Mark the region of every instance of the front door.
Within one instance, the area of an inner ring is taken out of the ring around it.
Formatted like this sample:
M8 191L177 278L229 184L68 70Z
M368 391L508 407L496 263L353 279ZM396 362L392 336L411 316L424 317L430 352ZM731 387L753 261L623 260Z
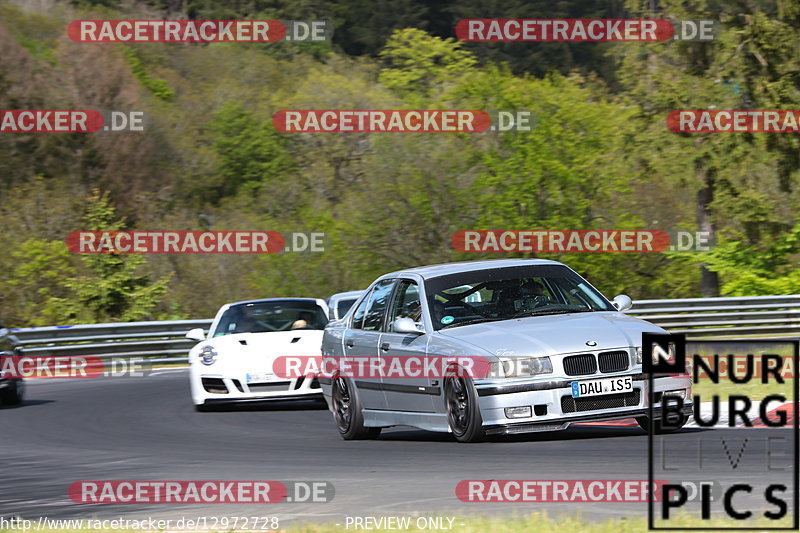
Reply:
M382 366L384 370L383 388L389 410L423 413L434 413L433 397L437 394L442 380L425 375L426 348L429 337L424 334L419 288L413 280L400 280L394 294L384 332L381 334L379 355L384 359ZM398 333L393 331L393 323L398 318L412 318L418 326L420 333ZM420 377L414 377L417 371L421 372Z

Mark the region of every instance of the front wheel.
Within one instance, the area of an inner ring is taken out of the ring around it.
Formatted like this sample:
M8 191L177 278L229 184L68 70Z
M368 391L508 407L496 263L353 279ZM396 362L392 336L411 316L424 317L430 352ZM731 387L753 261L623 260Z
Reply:
M338 375L333 381L332 388L332 395L333 413L340 435L346 440L352 440L375 439L380 435L382 427L365 427L363 423L363 415L358 398L347 379Z
M687 421L686 417L682 417L680 424L671 423L668 427L662 426L661 419L656 419L653 430L653 434L667 434L675 432L681 429ZM649 417L637 417L636 421L642 429L649 433L651 425L651 421Z
M23 380L12 380L10 387L0 392L0 403L7 405L17 405L21 404L24 398L24 392L25 386Z
M460 377L458 375L445 378L444 387L444 394L449 425L452 433L458 442L470 443L479 442L485 439L485 432L482 426L482 420L478 403L477 394L471 380L466 377Z

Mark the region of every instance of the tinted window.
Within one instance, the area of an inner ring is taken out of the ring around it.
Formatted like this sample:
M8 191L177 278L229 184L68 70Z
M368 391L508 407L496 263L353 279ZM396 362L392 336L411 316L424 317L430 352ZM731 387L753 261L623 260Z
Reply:
M257 302L232 306L223 313L213 337L241 333L256 333L308 329L324 329L327 319L324 311L316 302L297 300L281 300L268 302Z
M381 327L389 298L395 279L381 280L374 288L370 297L370 302L367 308L362 329L367 330L377 330Z
M421 325L421 319L422 311L418 287L415 282L408 280L402 280L399 285L392 303L392 309L390 315L389 327L391 332L391 324L398 318L411 318L416 323Z
M354 313L352 321L352 329L362 329L363 325L363 321L367 306L370 300L370 294L367 294L363 299Z

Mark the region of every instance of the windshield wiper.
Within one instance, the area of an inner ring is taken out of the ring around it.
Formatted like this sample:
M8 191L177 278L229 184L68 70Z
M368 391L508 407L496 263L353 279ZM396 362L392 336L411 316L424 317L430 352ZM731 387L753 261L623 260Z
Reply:
M503 317L499 318L484 317L479 319L473 319L462 322L454 323L446 325L439 329L446 329L452 327L481 323L497 321L504 320L508 319Z
M585 312L593 312L593 309L587 309L583 308L581 309L573 310L565 309L561 309L546 311L533 311L523 312L518 314L511 317L513 319L532 316L542 316L560 314L580 313Z

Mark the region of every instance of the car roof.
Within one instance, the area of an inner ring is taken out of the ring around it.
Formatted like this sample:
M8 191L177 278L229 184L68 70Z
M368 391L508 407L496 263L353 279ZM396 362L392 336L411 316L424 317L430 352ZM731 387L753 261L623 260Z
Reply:
M551 265L566 266L561 263L556 261L540 259L494 259L488 260L456 262L416 267L389 273L380 278L395 277L411 274L415 274L427 279L459 273L502 268L543 265Z
M258 299L229 303L227 307L232 307L242 305L260 303L282 301L286 302L291 301L295 301L314 302L318 303L320 299L312 298L289 297L285 298L274 298Z
M348 291L344 292L336 293L332 295L328 298L328 301L349 298L356 298L365 292L365 290L355 290L353 291Z

